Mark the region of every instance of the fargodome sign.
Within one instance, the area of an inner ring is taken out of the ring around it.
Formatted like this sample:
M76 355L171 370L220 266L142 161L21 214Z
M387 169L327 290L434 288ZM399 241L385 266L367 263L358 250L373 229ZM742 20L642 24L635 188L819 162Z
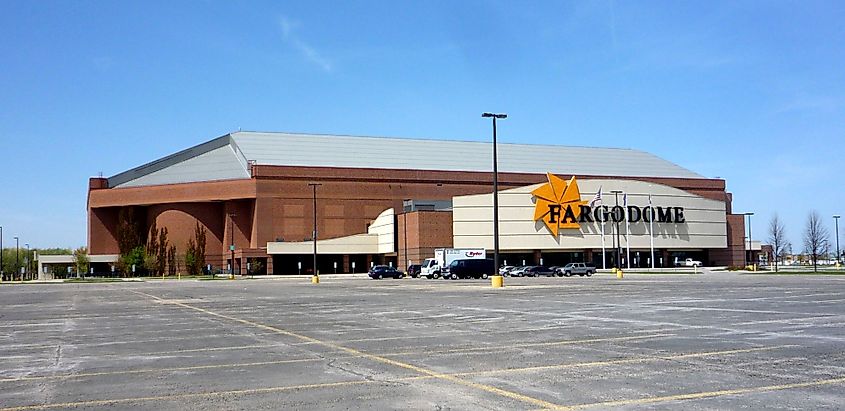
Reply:
M663 223L685 223L684 207L656 207L651 205L643 207L631 205L624 206L618 205L613 206L589 204L581 199L581 194L574 176L568 181L547 172L548 182L531 192L535 199L535 206L534 221L542 220L553 235L558 235L561 229L580 229L581 223L608 222L622 222L626 220L630 223L635 223L641 221Z

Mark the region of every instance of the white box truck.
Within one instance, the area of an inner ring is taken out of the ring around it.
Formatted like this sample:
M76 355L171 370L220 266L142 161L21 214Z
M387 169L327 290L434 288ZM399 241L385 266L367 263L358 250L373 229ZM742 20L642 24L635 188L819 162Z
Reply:
M464 249L444 248L435 250L434 258L430 258L423 261L421 265L421 275L429 279L441 277L444 273L451 262L455 260L464 259L486 259L486 250L482 248L468 248Z

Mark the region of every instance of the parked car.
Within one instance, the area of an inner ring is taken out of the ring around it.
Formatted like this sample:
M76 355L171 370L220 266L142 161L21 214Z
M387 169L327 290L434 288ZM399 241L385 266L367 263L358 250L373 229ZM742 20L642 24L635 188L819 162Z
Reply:
M399 278L404 278L404 273L392 267L387 266L383 265L377 265L369 270L368 274L371 279L381 279L386 277Z
M420 275L422 266L419 264L413 264L408 266L407 272L410 277L414 278L418 278Z
M522 266L520 267L516 267L509 271L508 275L512 277L523 277L524 275L524 271L531 266Z
M524 270L524 276L534 277L545 276L554 276L555 272L544 266L530 266Z
M452 261L448 268L448 277L454 280L461 278L478 278L485 279L494 273L495 269L493 260L487 259L461 259Z
M698 261L691 258L686 258L683 264L684 266L689 267L698 267L702 266L702 265L701 261Z
M562 275L568 277L574 275L585 276L590 276L596 272L596 268L592 264L578 263L570 263L563 267L561 271Z
M506 276L511 270L515 268L514 266L510 266L506 265L499 268L499 275Z

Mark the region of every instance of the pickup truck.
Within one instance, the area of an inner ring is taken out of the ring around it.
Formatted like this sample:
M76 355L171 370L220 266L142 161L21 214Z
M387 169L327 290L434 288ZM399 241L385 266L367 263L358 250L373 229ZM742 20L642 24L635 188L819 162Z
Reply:
M582 276L590 276L596 272L596 268L594 266L583 263L570 263L565 266L559 269L561 274L567 277L571 276L575 274Z
M691 258L686 258L683 264L684 266L689 267L698 267L702 266L702 265L701 261L694 260Z

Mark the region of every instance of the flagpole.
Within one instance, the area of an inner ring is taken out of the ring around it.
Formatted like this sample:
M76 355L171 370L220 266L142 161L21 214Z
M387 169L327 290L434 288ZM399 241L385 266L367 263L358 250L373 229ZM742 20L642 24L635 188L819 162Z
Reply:
M651 194L649 194L649 210L650 214L649 221L649 228L651 255L651 268L654 269L655 267L654 243L653 228L654 211L653 208Z
M606 269L606 257L605 234L605 229L606 221L603 222L599 216L604 214L596 213L597 219L601 226L601 236L602 258L602 269ZM602 186L600 186L596 195L589 205L593 208L598 204L602 204ZM604 215L605 221L608 218Z
M606 223L604 222L600 222L601 226L601 236L602 258L602 268L606 270L606 261L605 240L605 227Z
M624 198L625 199L624 204L624 213L626 225L626 233L625 237L626 241L626 259L627 269L630 269L630 234L628 212L627 197L627 193L625 193Z

